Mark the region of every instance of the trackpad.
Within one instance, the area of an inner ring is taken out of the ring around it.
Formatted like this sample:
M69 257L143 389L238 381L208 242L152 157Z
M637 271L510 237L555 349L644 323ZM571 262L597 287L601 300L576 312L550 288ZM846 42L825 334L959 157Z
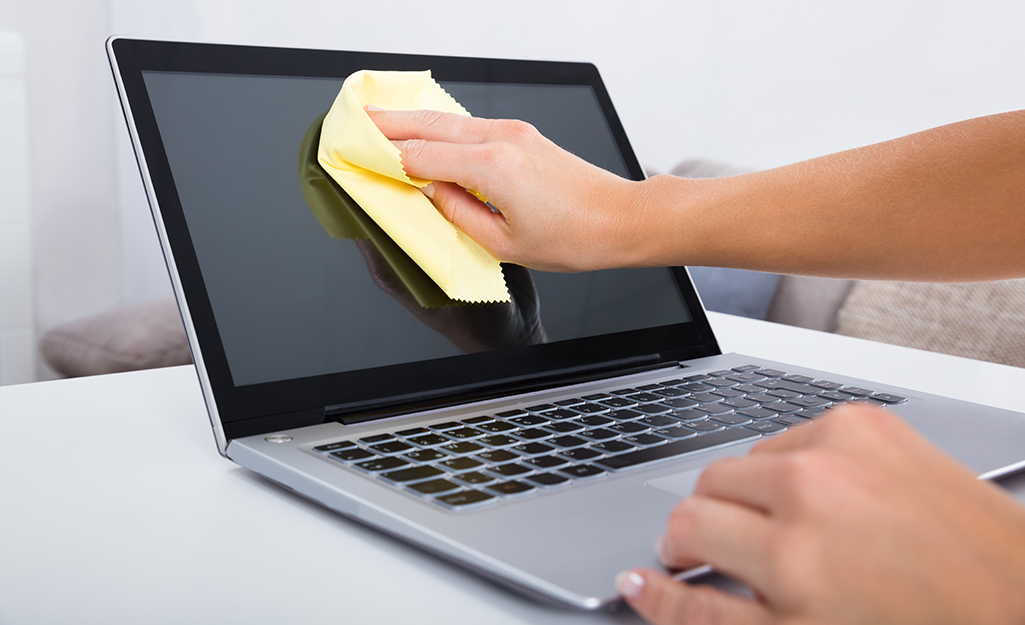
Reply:
M681 498L687 497L691 495L704 468L697 468L647 482L645 485Z

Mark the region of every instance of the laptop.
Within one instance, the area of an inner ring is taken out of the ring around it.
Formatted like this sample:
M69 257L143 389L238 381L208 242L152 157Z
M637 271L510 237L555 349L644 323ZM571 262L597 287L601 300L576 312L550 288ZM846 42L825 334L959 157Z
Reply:
M475 116L524 119L563 147L616 174L639 181L644 176L596 68L590 64L234 46L111 38L107 51L221 455L265 478L348 517L535 597L584 610L615 604L614 574L637 565L659 566L652 548L675 504L691 491L703 466L718 457L742 455L757 441L815 420L831 406L858 399L886 406L986 479L1025 467L1025 420L1022 415L804 367L721 352L686 268L653 268L556 275L503 265L512 301L492 304L422 303L412 268L339 189L320 179L304 155L346 77L357 70L429 70L441 85ZM346 205L364 234L335 238L320 221L318 188Z

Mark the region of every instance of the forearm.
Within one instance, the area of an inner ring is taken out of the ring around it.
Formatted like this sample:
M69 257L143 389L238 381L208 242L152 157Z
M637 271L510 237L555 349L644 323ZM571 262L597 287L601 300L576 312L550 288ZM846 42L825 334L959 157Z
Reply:
M630 188L632 248L624 263L634 265L686 264L736 267L776 272L843 277L965 281L1025 276L1025 112L1015 112L957 123L902 138L754 174L696 181L660 176Z

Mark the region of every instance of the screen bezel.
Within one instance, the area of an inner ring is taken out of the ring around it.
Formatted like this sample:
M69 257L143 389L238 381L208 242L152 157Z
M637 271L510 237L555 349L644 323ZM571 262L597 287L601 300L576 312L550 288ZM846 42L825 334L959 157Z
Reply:
M595 66L585 63L554 62L277 48L157 41L116 38L109 42L126 116L144 179L151 184L149 199L158 230L162 229L167 261L181 309L187 311L192 353L215 403L210 412L219 418L225 440L324 422L345 414L345 405L360 406L365 414L387 414L424 407L426 400L390 401L399 382L408 396L443 397L450 404L567 382L566 371L581 370L613 360L626 362L653 355L665 363L721 353L687 271L671 267L682 298L692 317L690 322L519 348L244 386L234 385L195 251L144 82L143 71L334 78L344 79L354 68L389 70L421 70L428 67L437 81L585 85L592 88L633 180L645 178ZM366 409L368 396L381 399L378 406ZM426 404L438 405L439 399L429 399ZM536 377L550 372L550 379Z

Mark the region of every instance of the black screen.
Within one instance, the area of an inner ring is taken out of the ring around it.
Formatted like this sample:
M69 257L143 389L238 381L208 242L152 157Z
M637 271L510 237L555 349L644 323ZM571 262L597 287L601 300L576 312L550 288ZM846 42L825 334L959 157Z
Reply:
M494 334L502 329L451 327L455 323L470 323L447 307L427 312L405 305L376 284L368 269L367 250L351 240L333 239L322 229L302 196L297 171L299 145L312 121L329 109L342 84L337 79L158 72L144 72L145 82L235 384L240 386L454 356L469 351L517 346L508 341L466 340L465 333ZM544 333L523 338L522 343L565 340L685 322L691 318L667 269L633 269L571 274L531 272ZM525 119L562 147L623 177L629 174L593 92L589 86L466 83L444 82L443 86L474 115ZM439 330L422 321L424 314L443 317ZM521 268L506 267L507 283L518 279ZM476 311L500 305L460 304Z

